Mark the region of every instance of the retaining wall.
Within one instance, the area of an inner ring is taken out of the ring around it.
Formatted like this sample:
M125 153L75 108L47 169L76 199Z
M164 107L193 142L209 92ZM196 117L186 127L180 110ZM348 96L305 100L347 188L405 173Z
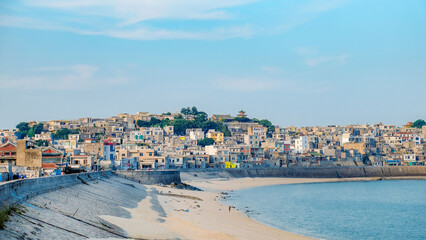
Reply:
M15 180L6 182L0 184L0 207L19 203L39 194L58 189L70 186L81 183L84 181L89 181L104 177L112 176L112 173L109 171L104 171L102 172L97 172L74 174L36 178Z
M301 178L341 178L364 177L386 177L409 176L426 176L426 166L386 166L382 167L374 166L369 167L301 167L279 168L264 168L242 169L191 169L193 170L186 169L181 172L194 172L205 173L211 176L224 177L278 177Z
M169 184L173 182L176 183L181 183L180 173L179 171L171 170L159 170L157 171L118 171L114 172L114 174L120 177L144 184Z

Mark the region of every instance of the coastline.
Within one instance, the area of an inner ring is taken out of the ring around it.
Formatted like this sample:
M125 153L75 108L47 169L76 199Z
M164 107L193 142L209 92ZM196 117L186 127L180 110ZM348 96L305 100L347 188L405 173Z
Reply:
M369 181L397 179L426 179L426 177L368 178L350 178L346 179L328 178L213 178L207 179L196 175L187 173L183 177L183 182L202 189L204 191L191 191L153 185L146 185L149 197L141 201L135 209L125 209L130 212L131 218L124 218L108 216L99 216L124 230L133 238L154 239L260 239L288 239L305 240L314 238L285 231L265 225L250 218L245 214L233 208L229 211L229 206L221 202L221 193L246 188L284 184L318 183L326 182Z

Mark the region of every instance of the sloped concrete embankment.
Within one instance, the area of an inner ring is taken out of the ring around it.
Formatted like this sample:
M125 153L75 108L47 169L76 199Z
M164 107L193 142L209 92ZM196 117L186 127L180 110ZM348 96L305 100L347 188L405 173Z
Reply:
M46 177L27 179L16 180L0 184L0 207L8 206L9 205L18 204L30 198L40 194L59 189L101 178L109 177L112 176L111 171L105 171L101 172L84 173L56 176Z
M366 177L393 177L416 176L426 176L426 166L389 166L379 167L373 166L375 167L309 167L275 168L269 169L265 168L259 169L209 169L203 170L199 169L195 170L185 170L181 172L194 172L204 175L207 177L232 177L236 178L245 177L275 177L298 178L343 178Z
M115 176L116 175L123 178L143 184L149 184L147 185L158 184L169 184L173 182L176 183L181 183L180 172L178 171L172 171L162 170L160 171L119 171L113 172Z

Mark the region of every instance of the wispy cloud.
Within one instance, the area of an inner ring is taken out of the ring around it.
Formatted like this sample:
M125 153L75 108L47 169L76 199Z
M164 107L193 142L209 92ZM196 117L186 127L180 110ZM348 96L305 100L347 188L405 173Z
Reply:
M317 17L321 13L342 6L347 1L337 0L325 3L316 1L311 1L297 9L291 10L294 14L280 14L286 16L276 22L265 24L260 19L243 17L244 12L235 9L262 0L218 0L214 1L204 0L159 0L155 1L149 0L65 0L16 0L22 4L16 7L15 11L9 11L0 16L0 25L4 26L73 32L77 34L107 36L117 38L140 40L175 39L216 40L235 38L247 38L261 34L276 34L298 26ZM169 24L175 22L184 22L189 24ZM206 24L198 24L198 22L206 22ZM42 13L49 12L46 16Z
M305 61L306 65L313 67L326 63L333 63L338 65L342 65L346 63L346 59L347 59L349 55L347 54L341 54L343 55L333 56L328 56L310 57L306 58Z
M330 87L326 84L322 82L315 82L299 81L289 80L285 78L281 77L281 78L272 79L265 77L249 77L245 78L220 78L213 81L212 82L213 87L218 90L238 92L255 92L259 93L264 92L278 91L283 92L293 92L306 94L313 93L321 93L330 90Z
M324 12L341 7L345 5L350 1L348 0L329 0L325 1L321 0L315 0L301 7L301 11L303 12L312 13L317 13Z
M304 58L304 62L307 66L311 67L315 67L319 65L329 63L329 64L342 65L346 63L349 56L349 54L328 55L324 55L320 54L316 48L310 47L299 47L295 49L296 53L298 54Z
M261 66L260 69L265 72L267 73L274 74L279 74L283 72L281 68L272 66Z
M52 90L65 90L88 89L98 86L107 85L122 84L128 82L129 79L119 76L102 79L96 76L99 71L98 67L87 65L72 65L74 66L58 67L45 67L32 69L31 71L24 76L17 77L17 76L0 75L0 89L18 89L33 90L37 89Z
M212 82L215 88L221 90L233 91L250 92L255 92L260 91L271 90L275 89L281 85L281 83L275 80L260 79L252 78L220 78Z

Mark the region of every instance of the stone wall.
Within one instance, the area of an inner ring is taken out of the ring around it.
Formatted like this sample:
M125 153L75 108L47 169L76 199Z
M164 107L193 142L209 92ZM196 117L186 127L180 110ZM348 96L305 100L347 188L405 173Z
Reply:
M179 171L169 170L162 170L158 171L118 171L114 172L115 175L143 184L169 184L173 182L177 183L181 183L180 173Z
M84 181L89 181L94 180L100 178L112 176L111 171L106 171L104 172L97 172L74 174L67 175L46 177L26 179L15 180L7 182L0 183L0 206L1 208L7 205L10 205L20 203L36 195L50 191L56 190L62 188L81 183Z
M341 178L364 177L387 177L410 176L426 176L426 166L387 166L383 167L302 167L280 168L271 168L235 169L201 169L181 170L187 172L200 172L207 173L212 176L223 177L267 177L312 178Z

